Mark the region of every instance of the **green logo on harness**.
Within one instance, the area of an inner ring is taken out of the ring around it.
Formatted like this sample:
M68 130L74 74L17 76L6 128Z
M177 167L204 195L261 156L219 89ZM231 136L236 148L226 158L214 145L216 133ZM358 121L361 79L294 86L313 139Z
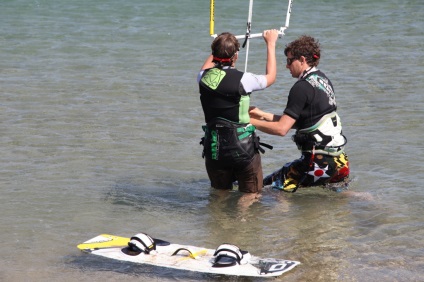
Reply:
M216 90L218 86L222 80L225 76L226 75L225 71L223 71L217 68L213 68L209 70L208 70L201 80L203 83L213 90Z

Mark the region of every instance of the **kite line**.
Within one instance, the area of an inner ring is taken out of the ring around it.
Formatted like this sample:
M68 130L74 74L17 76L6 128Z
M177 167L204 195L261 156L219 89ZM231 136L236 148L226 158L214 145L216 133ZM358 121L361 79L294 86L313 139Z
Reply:
M262 33L251 33L252 20L253 8L253 0L249 0L249 5L248 19L247 23L246 32L244 35L236 35L236 39L244 39L244 42L242 46L244 49L246 46L245 73L247 70L249 46L250 39L254 38L258 38L262 37ZM215 28L215 0L210 0L210 36L216 39L217 35L214 30ZM282 38L285 34L285 30L289 27L289 23L290 19L293 0L288 0L288 6L286 16L285 24L279 28L279 37Z

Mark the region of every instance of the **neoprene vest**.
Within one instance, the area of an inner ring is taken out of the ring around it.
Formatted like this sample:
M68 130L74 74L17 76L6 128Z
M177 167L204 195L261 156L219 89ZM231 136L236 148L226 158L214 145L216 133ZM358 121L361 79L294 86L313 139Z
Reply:
M200 80L199 85L200 98L205 117L206 124L216 118L221 118L238 123L249 123L250 119L248 112L249 109L250 97L245 91L241 82L244 73L235 69L227 69L211 68L204 71Z
M311 127L319 121L322 117L324 115L328 114L337 110L337 108L334 91L330 80L321 71L317 70L307 74L297 81L290 92L287 106L284 112L295 119L296 119L295 128L300 129Z
M206 125L202 127L205 133L201 143L204 147L203 156L209 159L234 163L249 162L259 150L259 139L255 134L255 127L249 123L250 119L248 112L250 98L245 91L241 82L242 77L244 73L234 69L227 68L227 69L212 68L205 70L199 83L200 98L205 117Z

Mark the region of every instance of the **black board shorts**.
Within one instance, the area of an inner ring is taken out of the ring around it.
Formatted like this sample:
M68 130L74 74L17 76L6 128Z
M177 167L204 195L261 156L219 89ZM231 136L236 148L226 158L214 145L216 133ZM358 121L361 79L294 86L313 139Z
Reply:
M232 189L234 181L238 181L239 191L247 193L260 193L263 187L263 174L261 162L261 157L259 153L256 153L249 163L244 162L238 164L234 164L227 162L205 158L206 169L213 188L218 189Z

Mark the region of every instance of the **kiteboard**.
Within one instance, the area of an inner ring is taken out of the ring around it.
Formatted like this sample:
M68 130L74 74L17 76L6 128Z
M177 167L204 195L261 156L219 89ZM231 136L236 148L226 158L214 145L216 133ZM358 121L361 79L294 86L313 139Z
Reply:
M216 249L211 249L200 247L172 243L159 239L155 239L144 233L139 233L130 238L106 234L99 235L77 246L82 251L91 254L112 259L140 264L145 264L168 268L214 274L219 274L237 276L264 277L272 277L279 276L300 264L300 262L285 259L263 258L251 255L249 252L241 250L236 246L231 244L222 244Z

